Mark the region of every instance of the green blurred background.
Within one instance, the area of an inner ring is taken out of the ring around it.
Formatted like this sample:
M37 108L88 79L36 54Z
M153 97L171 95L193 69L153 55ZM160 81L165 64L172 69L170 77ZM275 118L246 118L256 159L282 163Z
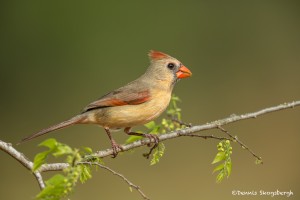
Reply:
M1 1L1 11L0 52L1 124L0 139L14 144L27 135L77 114L84 106L104 94L136 78L143 73L148 65L147 53L151 49L163 51L179 59L194 73L192 78L183 80L176 86L175 92L182 100L183 120L195 124L201 124L226 117L233 113L240 114L257 110L282 103L300 99L300 6L299 1L203 1L126 1L121 2L111 1L87 1L83 2L69 1L37 1L33 3L25 2ZM133 153L126 153L115 159L106 158L104 163L122 174L141 187L146 194L153 199L267 199L260 196L235 196L231 194L233 190L248 191L271 191L278 190L295 192L291 199L299 199L300 171L299 153L300 125L300 107L267 115L254 120L248 120L225 126L232 134L236 135L258 154L263 157L264 165L255 165L253 157L237 145L233 146L233 169L232 176L220 184L215 184L215 175L211 174L213 167L210 163L217 151L216 147L217 141L194 138L180 138L165 142L167 150L159 165L149 167L149 161L140 156L147 148L138 149ZM0 199L33 199L39 189L34 177L21 165L4 153L0 151ZM16 147L30 159L37 153L43 150L36 145L50 136L74 147L90 146L96 151L110 147L107 136L102 129L96 126L74 126L37 139ZM141 199L137 192L130 192L127 184L106 171L100 170L93 173L94 178L83 185L79 184L71 199ZM114 135L119 144L127 138L121 131ZM214 130L206 133L217 135L220 131ZM276 199L286 199L286 197L276 197Z

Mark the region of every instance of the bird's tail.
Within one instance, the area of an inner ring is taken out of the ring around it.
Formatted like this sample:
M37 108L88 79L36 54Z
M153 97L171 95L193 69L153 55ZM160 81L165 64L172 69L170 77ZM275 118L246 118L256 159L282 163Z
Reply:
M48 128L42 130L27 137L23 139L18 143L16 144L18 145L22 143L30 140L45 134L49 132L51 132L55 130L61 129L66 127L69 126L80 123L81 122L86 118L84 115L78 115L68 120L62 122L58 124L52 126Z

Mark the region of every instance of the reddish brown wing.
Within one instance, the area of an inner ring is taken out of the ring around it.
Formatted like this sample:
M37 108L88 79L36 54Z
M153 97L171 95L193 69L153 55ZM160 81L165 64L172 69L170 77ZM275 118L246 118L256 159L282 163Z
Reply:
M143 103L149 100L150 100L150 94L149 90L145 90L139 91L135 89L129 89L125 90L117 90L108 94L93 102L87 106L83 109L83 113L91 110L100 108L117 106L130 105L135 105Z

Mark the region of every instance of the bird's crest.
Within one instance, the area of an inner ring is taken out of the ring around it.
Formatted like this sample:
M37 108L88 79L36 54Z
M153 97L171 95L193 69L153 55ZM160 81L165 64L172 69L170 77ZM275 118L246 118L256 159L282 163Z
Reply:
M148 57L152 60L159 60L163 59L171 57L170 56L164 53L158 51L152 50L151 50L148 55L150 56Z

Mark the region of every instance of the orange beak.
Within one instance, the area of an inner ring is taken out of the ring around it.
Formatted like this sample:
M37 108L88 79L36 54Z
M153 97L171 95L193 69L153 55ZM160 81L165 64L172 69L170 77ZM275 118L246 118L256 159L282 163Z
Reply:
M181 65L181 66L177 72L176 71L177 78L181 79L182 78L186 78L191 76L192 74L190 70L186 67L183 65Z

